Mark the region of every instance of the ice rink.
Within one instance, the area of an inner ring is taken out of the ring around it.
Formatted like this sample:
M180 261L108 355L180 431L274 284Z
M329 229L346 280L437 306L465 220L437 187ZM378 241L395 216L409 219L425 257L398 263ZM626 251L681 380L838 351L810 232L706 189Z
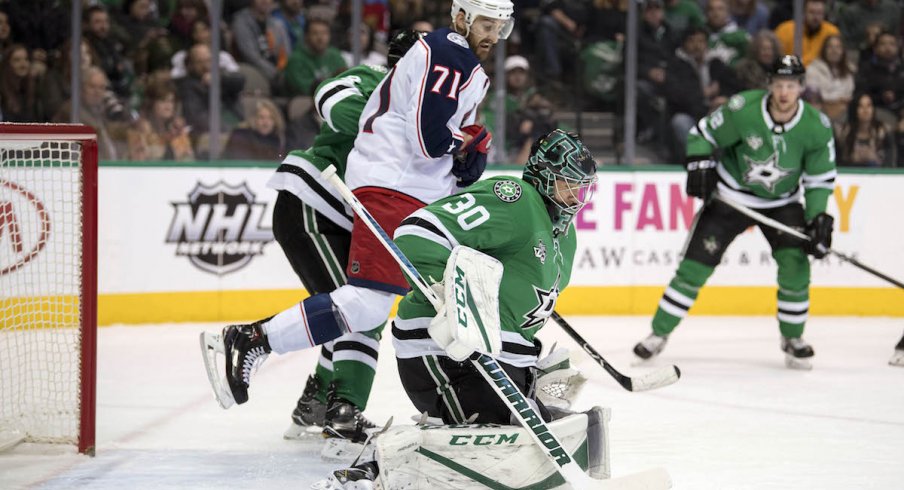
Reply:
M590 380L576 408L598 405L611 407L611 461L613 477L659 465L668 469L678 489L904 489L904 369L886 364L904 329L904 319L812 317L805 335L817 351L812 372L785 369L774 318L690 317L674 333L658 364L678 364L684 376L677 384L651 393L628 393L582 352L572 355ZM319 440L283 441L290 413L317 356L316 350L269 358L252 381L249 403L224 411L215 403L206 378L198 343L198 332L223 327L211 324L104 327L99 333L97 447L95 459L73 454L73 450L25 444L0 455L0 489L27 488L234 488L239 489L306 488L336 465L319 461ZM626 375L643 371L632 366L631 346L649 332L648 317L566 317L599 352ZM374 395L365 413L379 424L394 415L396 424L409 423L413 410L398 382L391 343L384 339ZM576 345L551 321L540 335L548 345L555 341L574 350Z

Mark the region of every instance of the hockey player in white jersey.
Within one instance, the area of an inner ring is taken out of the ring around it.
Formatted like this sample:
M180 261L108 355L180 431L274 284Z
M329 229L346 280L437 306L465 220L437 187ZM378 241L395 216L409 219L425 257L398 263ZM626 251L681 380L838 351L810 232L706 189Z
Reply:
M487 91L490 82L480 63L487 59L495 43L511 34L513 6L510 0L452 0L452 27L434 31L418 42L386 76L368 100L359 122L359 134L347 161L345 181L388 233L393 233L403 218L418 209L476 181L484 171L491 137L486 129L476 124L477 110ZM404 295L409 287L401 271L370 231L356 219L352 229L350 254L346 271L348 283L329 293L316 294L270 318L247 325L226 326L221 339L207 333L202 339L207 361L220 350L226 359L225 385L221 380L214 363L208 362L208 374L217 397L224 407L247 401L251 373L270 352L285 353L323 344L350 332L368 332L385 323L396 295ZM359 422L341 431L352 440L363 439L364 419L352 404L348 408Z

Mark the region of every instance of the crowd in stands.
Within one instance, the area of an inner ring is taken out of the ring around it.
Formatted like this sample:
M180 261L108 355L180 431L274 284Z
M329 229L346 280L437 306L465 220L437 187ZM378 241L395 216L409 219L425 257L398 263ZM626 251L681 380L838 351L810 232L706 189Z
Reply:
M343 71L355 62L351 47L357 35L362 63L385 64L386 42L392 31L409 27L424 31L449 25L449 2L421 0L363 0L361 31L352 32L349 0L223 0L220 32L212 32L208 0L84 0L79 66L72 64L71 0L0 0L0 122L69 122L74 98L78 98L79 120L96 128L101 139L100 154L104 160L187 160L207 158L211 151L210 114L211 67L216 55L220 69L221 158L277 160L291 150L310 145L319 126L312 95L320 82ZM686 132L696 121L740 90L766 88L768 68L777 57L794 50L793 0L638 0L637 142L657 153L659 162L682 163ZM505 114L499 115L490 96L482 116L490 128L505 119L506 144L500 161L522 162L535 138L560 124L556 116L564 111L605 111L623 115L625 37L629 0L515 0L516 28L505 49ZM834 124L839 165L904 168L904 74L902 1L894 0L804 0L802 60L807 67L805 99L823 111ZM81 76L81 94L70 94L70 78L74 72ZM222 51L215 55L210 47L216 38ZM493 79L494 63L484 64Z

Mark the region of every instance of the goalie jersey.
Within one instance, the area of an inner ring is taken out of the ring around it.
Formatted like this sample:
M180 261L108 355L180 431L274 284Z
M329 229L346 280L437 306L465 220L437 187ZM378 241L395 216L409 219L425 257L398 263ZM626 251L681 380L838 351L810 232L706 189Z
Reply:
M717 150L721 153L717 170L719 177L718 190L720 194L752 208L774 208L793 202L799 202L803 193L807 221L825 210L828 198L833 191L836 174L834 139L830 120L824 114L801 100L796 113L791 120L783 124L774 122L767 111L768 91L752 90L733 95L727 103L699 121L688 136L687 161L709 158Z
M352 225L350 212L334 187L320 179L320 172L330 165L334 165L340 178L344 176L347 158L357 137L359 119L369 97L389 71L385 67L374 65L359 65L321 83L314 94L314 107L323 122L311 149L291 151L267 184L273 189L289 191L332 221L349 230Z
M415 267L428 282L434 283L442 280L445 266L452 249L458 245L468 246L491 256L503 263L504 270L499 293L502 346L500 361L519 367L534 365L539 351L533 339L554 309L557 297L569 282L576 246L576 235L573 226L567 234L554 236L552 224L543 199L533 186L518 178L502 176L479 181L461 193L440 200L415 212L403 221L395 234L395 241ZM416 288L401 301L392 331L394 347L398 358L410 358L429 355L444 355L444 351L430 338L427 328L436 311L428 301Z

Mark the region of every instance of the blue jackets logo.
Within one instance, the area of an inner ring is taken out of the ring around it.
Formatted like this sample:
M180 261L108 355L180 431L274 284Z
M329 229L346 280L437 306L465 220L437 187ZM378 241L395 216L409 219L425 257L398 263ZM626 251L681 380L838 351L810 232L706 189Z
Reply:
M260 227L268 204L264 202L258 202L255 195L244 182L234 187L221 180L212 186L199 182L188 195L187 201L171 203L174 208L174 215L165 243L176 243L176 256L187 256L194 266L204 271L219 275L235 272L248 264L254 256L261 255L266 244L274 240L272 229Z

